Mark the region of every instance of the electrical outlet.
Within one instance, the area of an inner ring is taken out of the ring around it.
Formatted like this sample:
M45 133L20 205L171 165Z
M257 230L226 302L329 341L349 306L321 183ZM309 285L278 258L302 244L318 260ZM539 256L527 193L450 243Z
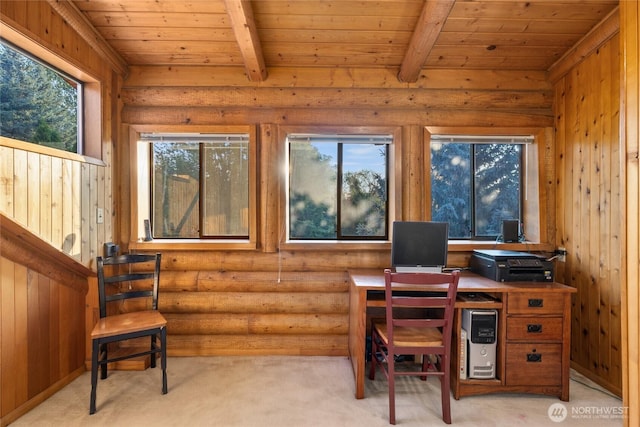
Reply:
M112 242L108 242L103 244L104 257L110 257L117 256L120 250L120 247Z
M560 262L566 262L566 248L562 247L559 247L556 251L556 252L558 256L557 260Z
M104 223L104 212L103 208L97 208L96 220L98 224L100 224Z

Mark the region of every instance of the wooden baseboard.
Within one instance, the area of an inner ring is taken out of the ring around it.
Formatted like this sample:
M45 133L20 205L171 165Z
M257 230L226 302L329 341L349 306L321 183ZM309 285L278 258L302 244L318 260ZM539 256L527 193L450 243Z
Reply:
M592 372L588 371L588 370L572 361L571 360L570 367L574 370L590 380L614 394L619 397L622 397L622 391L621 387L616 386L608 382L597 376Z
M81 365L79 368L75 370L65 377L51 385L49 387L8 413L0 418L0 427L6 427L19 418L66 386L85 372ZM87 412L90 410L87 404ZM87 397L90 395L87 392Z

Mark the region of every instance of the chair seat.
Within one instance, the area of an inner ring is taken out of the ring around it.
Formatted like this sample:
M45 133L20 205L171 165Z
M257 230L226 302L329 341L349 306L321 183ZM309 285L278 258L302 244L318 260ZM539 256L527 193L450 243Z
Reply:
M156 310L148 310L144 311L132 312L101 318L94 327L91 333L91 338L94 339L135 332L166 326L167 321L161 313Z
M437 347L443 345L443 336L439 329L434 328L395 327L394 332L394 345L398 347ZM373 327L375 328L381 338L388 343L387 327L386 323L374 323Z

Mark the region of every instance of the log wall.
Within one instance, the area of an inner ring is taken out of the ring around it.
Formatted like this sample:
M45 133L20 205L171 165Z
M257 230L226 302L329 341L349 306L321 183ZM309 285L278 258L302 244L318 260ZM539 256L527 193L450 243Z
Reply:
M462 70L432 70L415 84L400 83L390 69L306 69L280 68L270 71L268 80L257 84L249 82L240 68L217 68L214 74L209 67L132 67L123 85L123 142L130 134L129 144L135 143L135 129L153 130L154 126L167 132L172 126L183 132L208 126L250 125L257 127L259 160L258 211L256 250L230 250L223 245L207 244L207 250L190 249L188 242L174 247L159 240L151 243L136 241L138 234L124 223L119 231L125 249L163 252L162 290L159 308L168 316L169 352L173 355L253 354L294 354L347 355L348 301L347 269L354 268L386 268L390 263L390 244L326 245L287 244L283 241L285 204L283 166L286 134L293 131L315 130L324 128L359 131L382 127L393 131L397 139L394 154L392 206L396 218L420 220L430 218L428 171L429 148L427 128L477 132L527 131L541 136L552 126L553 90L543 74L513 71L481 72ZM124 188L117 199L115 211L126 217L137 217L131 195ZM545 153L553 151L552 138L542 138L539 165L543 177L554 169ZM472 245L468 244L451 253L449 265L466 266ZM555 189L546 178L539 192L552 201ZM119 177L135 177L138 173L127 164L120 164ZM550 250L552 239L545 228L542 240ZM555 218L545 218L541 224L553 224ZM128 144L123 150L133 151Z
M557 246L567 248L566 263L557 263L557 280L579 289L573 300L571 358L573 368L620 395L622 391L621 288L624 265L624 221L620 214L624 209L622 162L619 127L620 123L620 36L616 36L597 49L558 81L555 88L557 199L556 206Z
M174 355L215 354L259 354L314 355L319 353L331 355L346 355L348 320L348 284L345 272L331 272L299 273L268 271L225 272L217 270L201 271L191 272L163 272L163 287L160 309L168 319L169 349Z

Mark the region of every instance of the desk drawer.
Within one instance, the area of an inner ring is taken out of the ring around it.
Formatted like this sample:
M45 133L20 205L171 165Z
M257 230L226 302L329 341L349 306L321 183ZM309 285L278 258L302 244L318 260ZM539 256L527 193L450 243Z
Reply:
M562 344L508 344L506 354L506 385L545 385L552 386L561 385L561 362Z
M507 317L507 340L526 340L530 342L537 341L559 341L562 339L563 325L563 317L525 317Z
M564 294L544 293L522 293L519 292L515 293L509 293L507 299L507 314L563 314L564 306Z

